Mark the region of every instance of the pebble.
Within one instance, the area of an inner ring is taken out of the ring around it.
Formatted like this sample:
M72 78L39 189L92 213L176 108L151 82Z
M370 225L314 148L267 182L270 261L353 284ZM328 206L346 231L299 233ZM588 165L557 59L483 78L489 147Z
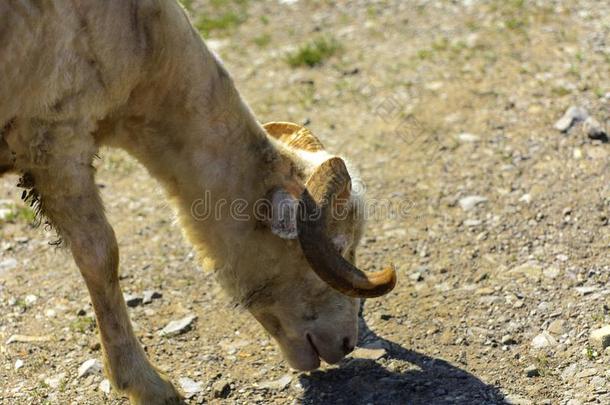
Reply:
M111 389L111 385L109 380L108 379L104 379L100 382L99 387L100 391L101 391L107 395L110 394Z
M544 269L543 272L543 276L547 278L554 279L560 275L560 270L558 267L554 266L550 266L550 267Z
M145 290L143 294L143 304L147 304L151 303L154 299L157 299L162 298L162 294L156 291L149 290Z
M585 296L597 291L597 287L593 286L584 286L580 287L576 287L575 289L580 295Z
M596 119L592 117L588 117L584 122L583 126L583 130L587 136L591 139L598 140L607 140L608 135L600 123Z
M17 260L13 258L9 258L4 260L0 261L0 274L11 270L17 267Z
M525 373L527 377L536 377L540 376L540 372L538 368L534 365L531 365L525 368Z
M27 307L31 306L36 303L36 302L38 299L37 295L29 294L23 299Z
M227 380L221 379L219 380L218 380L212 385L212 389L214 398L227 398L231 392L231 384Z
M485 197L476 195L471 195L473 196L469 196L461 198L458 202L461 208L465 211L469 211L476 207L476 206L487 202L489 200Z
M58 388L66 376L66 373L61 373L57 374L53 377L49 377L44 379L44 383L49 386L49 387L54 389Z
M24 364L23 360L19 359L17 359L14 365L14 369L17 370L21 368Z
M81 364L81 365L78 369L78 377L80 378L85 377L89 375L101 373L103 368L101 362L96 359L90 359Z
M291 382L293 378L290 374L287 374L274 381L267 381L257 384L257 388L264 389L275 390L280 391L286 388Z
M11 335L7 341L6 344L17 343L32 343L47 342L51 340L51 336L37 336L19 335L15 334L17 335Z
M516 342L514 338L510 335L504 335L501 339L501 343L504 345L509 345L516 344Z
M164 336L169 337L176 336L186 332L190 330L193 323L198 317L194 315L190 315L181 319L172 321L167 324L159 333L160 336Z
M570 106L566 111L562 117L555 123L554 128L562 132L567 132L575 123L586 120L588 116L587 112L584 108L575 106Z
M471 143L476 142L480 139L479 136L469 133L461 133L457 135L458 140L462 141L463 142Z
M610 325L607 325L599 329L593 330L590 334L589 340L591 345L598 349L602 351L606 348L610 346Z
M542 267L535 263L528 262L517 266L509 270L507 274L512 275L523 275L527 277L532 279L539 280L543 273Z
M358 347L352 352L351 356L354 358L373 360L377 360L385 356L388 352L383 348L370 348Z
M555 320L549 324L548 329L549 332L556 335L561 335L566 332L565 331L565 321L563 320L557 319L559 320Z
M202 382L197 382L187 377L183 377L178 380L184 394L187 399L192 397L202 391Z
M126 305L131 308L136 307L142 303L143 301L142 297L136 295L128 294L123 294Z
M557 343L556 339L547 332L543 332L533 338L532 343L532 348L537 349L541 349L552 346L555 346Z

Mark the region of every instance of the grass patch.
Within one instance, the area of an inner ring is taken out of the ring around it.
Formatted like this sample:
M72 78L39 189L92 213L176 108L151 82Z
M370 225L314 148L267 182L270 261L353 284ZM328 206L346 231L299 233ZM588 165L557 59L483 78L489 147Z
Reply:
M96 324L94 318L89 316L82 316L84 317L79 317L72 322L70 326L73 331L83 333L94 330Z
M292 68L303 66L314 67L322 64L328 59L342 49L341 46L335 38L319 38L300 46L295 52L287 54L286 61Z
M227 11L215 16L202 16L196 21L195 26L203 37L209 37L213 31L225 31L233 28L243 23L246 19L245 14L232 11Z
M28 206L23 206L11 205L7 207L0 207L0 223L5 222L13 223L22 222L33 224L36 218L35 212Z
M258 36L254 37L253 41L257 46L262 48L267 46L271 41L271 35L270 35L266 33Z

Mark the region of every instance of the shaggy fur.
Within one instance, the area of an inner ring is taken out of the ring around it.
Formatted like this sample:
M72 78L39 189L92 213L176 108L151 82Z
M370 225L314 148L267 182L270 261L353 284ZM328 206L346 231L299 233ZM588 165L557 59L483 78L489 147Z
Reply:
M269 137L238 94L228 73L215 56L207 49L176 2L167 0L9 0L0 2L0 129L0 171L14 170L25 174L23 185L34 191L31 195L68 245L90 293L100 331L106 370L114 386L128 394L133 404L179 404L181 398L170 382L150 364L133 333L118 281L118 248L114 233L106 218L95 182L91 162L100 145L121 147L138 159L163 186L177 211L185 234L201 255L217 272L219 281L230 296L244 304L278 342L290 365L304 370L319 366L319 357L335 363L355 345L358 301L341 295L324 284L309 268L297 240L280 238L268 228L284 224L270 224L253 217L238 220L225 209L217 217L201 219L193 214L193 205L208 193L211 206L239 199L251 207L271 193L282 192L269 200L283 202L299 195L315 167L331 156L316 145L315 150L298 149L302 143ZM359 196L352 196L350 203L354 216L328 224L338 249L351 258L360 235L362 219Z

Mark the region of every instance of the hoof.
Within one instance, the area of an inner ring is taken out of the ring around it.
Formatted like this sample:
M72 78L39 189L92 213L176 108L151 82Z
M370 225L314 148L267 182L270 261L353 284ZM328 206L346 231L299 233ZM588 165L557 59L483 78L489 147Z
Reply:
M183 397L165 376L159 376L159 379L149 386L136 393L133 392L129 394L131 404L138 405L179 405L186 404Z

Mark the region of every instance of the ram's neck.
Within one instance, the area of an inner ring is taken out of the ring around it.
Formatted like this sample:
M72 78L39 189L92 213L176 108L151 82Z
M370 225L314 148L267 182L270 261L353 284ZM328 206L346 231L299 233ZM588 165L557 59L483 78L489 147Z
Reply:
M122 124L129 129L122 138L121 146L137 157L162 184L177 209L181 224L191 242L198 248L214 254L216 262L226 262L232 251L238 251L238 243L246 243L250 232L261 232L256 219L249 215L257 202L272 188L279 185L290 176L290 170L276 145L266 134L236 90L232 80L217 60L203 47L198 59L191 59L189 69L173 72L171 84L167 84L168 76L150 86L155 91L143 90L133 104L156 102L155 113L143 122L134 122L132 129L128 120Z

